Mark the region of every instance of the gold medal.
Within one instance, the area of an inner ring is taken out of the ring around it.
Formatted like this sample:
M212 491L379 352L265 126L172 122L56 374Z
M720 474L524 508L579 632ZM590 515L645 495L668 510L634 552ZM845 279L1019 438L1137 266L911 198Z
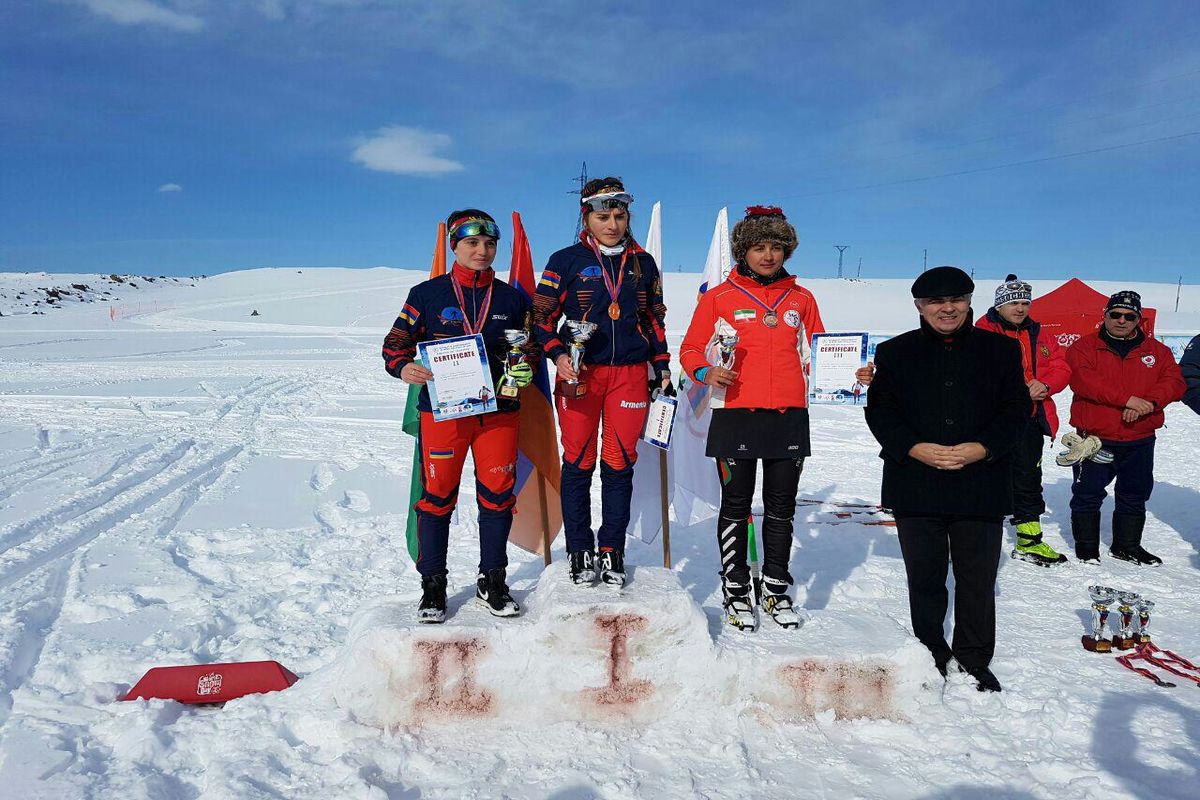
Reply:
M613 301L608 308L608 315L613 320L619 320L621 315L620 307L617 302Z
M768 312L763 317L763 323L769 328L775 328L778 323L778 316L773 312Z

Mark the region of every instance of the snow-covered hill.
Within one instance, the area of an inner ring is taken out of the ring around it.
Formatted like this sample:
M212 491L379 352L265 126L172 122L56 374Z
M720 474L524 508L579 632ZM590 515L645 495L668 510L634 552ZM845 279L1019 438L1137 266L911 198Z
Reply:
M838 516L838 503L877 499L881 462L857 408L813 409L813 455L802 478L792 570L808 621L800 630L738 634L720 624L713 522L672 527L673 571L662 570L660 545L629 542L632 582L622 597L579 593L565 582L561 538L548 573L540 559L512 550L511 583L530 613L518 621L496 622L470 603L477 550L473 484L468 467L451 548L451 622L428 636L410 623L420 587L403 543L412 441L399 431L405 388L380 368L379 343L420 271L280 269L222 274L189 285L137 286L117 302L67 303L55 313L6 315L0 325L0 795L24 798L723 798L749 795L896 798L1191 798L1200 784L1200 688L1160 689L1106 657L1081 650L1090 582L1137 590L1156 600L1155 639L1192 660L1200 658L1200 601L1193 590L1200 575L1200 471L1194 456L1200 418L1176 404L1159 441L1146 544L1167 562L1153 571L1105 558L1103 566L1042 569L1004 557L999 577L997 673L1006 692L985 697L959 676L944 686L911 636L899 549L892 529ZM205 708L115 700L151 665L277 659L302 677L286 691ZM905 281L810 280L828 328L895 333L916 321ZM1133 285L1158 312L1160 333L1200 331L1199 287L1185 286L1175 315L1175 286ZM1047 465L1047 540L1069 553L1069 473ZM698 275L666 275L671 339L681 336L694 303ZM434 690L427 680L437 652L454 668ZM47 276L119 293L94 276ZM17 277L0 274L0 290L14 294ZM979 279L983 299L998 280ZM1129 286L1097 283L1102 293Z

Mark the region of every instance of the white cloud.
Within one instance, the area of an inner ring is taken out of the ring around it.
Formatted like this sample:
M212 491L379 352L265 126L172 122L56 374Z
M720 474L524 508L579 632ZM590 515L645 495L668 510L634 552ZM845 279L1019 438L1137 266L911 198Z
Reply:
M184 188L180 185L175 183L167 183L160 186L157 190L158 193L175 193L182 192Z
M179 31L193 32L205 28L205 21L199 17L170 9L149 0L81 0L84 5L95 14L102 16L122 25L157 25Z
M355 138L351 160L372 170L403 174L432 176L464 170L462 163L435 155L435 151L449 147L453 141L448 135L405 126L390 126L379 129L373 136Z

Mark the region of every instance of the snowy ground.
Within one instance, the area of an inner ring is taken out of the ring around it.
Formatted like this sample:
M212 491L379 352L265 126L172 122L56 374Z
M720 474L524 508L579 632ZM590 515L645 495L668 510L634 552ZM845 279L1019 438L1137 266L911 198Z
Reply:
M985 697L959 677L945 686L912 650L900 552L892 529L836 520L823 505L800 506L792 568L809 621L799 632L733 637L716 620L716 547L711 523L673 528L674 579L661 572L659 544L629 543L634 578L623 604L643 590L661 637L633 653L634 674L671 684L670 702L646 717L614 721L547 705L544 694L572 676L579 652L558 642L562 608L579 602L561 582L561 541L545 581L540 560L514 551L511 583L531 614L519 623L495 622L468 604L476 556L473 484L467 475L451 550L452 621L444 631L493 633L502 654L517 640L545 646L480 671L513 697L532 698L484 721L386 720L387 689L371 682L389 665L385 643L403 637L420 588L402 541L412 442L399 431L404 387L382 372L378 346L416 273L382 270L267 270L218 276L187 286L148 287L116 313L105 304L79 304L34 316L7 305L0 333L0 795L17 798L183 798L686 797L785 796L923 798L1027 798L1196 797L1200 792L1200 686L1162 689L1079 646L1092 581L1133 589L1156 600L1156 640L1195 661L1199 656L1200 474L1194 455L1200 419L1176 404L1158 444L1158 482L1145 542L1167 562L1154 571L1106 559L1101 567L1044 570L1003 558L999 581L997 674L1007 691ZM835 658L888 657L921 681L902 684L893 719L807 719L786 713L787 700L746 685L754 664L788 651ZM207 708L115 700L147 669L155 665L276 658L303 678L292 690ZM800 495L823 502L876 499L881 462L858 409L814 409L814 455L806 467ZM915 318L901 281L811 281L829 329L904 330ZM1045 525L1052 545L1067 550L1068 473L1049 466ZM1200 330L1200 314L1169 314L1175 287L1146 286L1163 334ZM698 276L668 275L670 329L681 335ZM6 286L29 278L0 275Z

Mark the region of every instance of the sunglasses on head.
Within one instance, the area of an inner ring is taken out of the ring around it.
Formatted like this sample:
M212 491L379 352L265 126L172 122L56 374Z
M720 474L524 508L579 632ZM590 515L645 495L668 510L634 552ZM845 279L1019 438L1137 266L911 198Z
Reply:
M1108 312L1108 318L1114 320L1122 320L1130 322L1136 321L1139 318L1138 314L1130 312L1121 312L1116 310Z

